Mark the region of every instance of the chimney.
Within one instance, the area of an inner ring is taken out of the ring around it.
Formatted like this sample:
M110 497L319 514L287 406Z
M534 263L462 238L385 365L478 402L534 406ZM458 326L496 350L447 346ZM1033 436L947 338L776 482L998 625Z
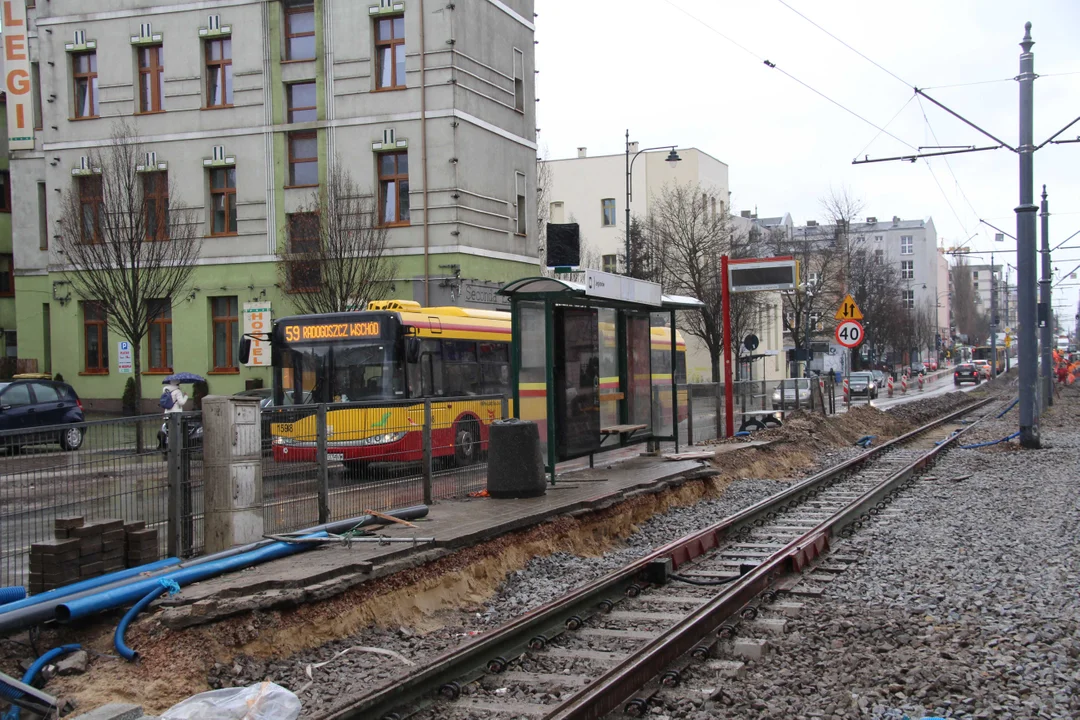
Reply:
M818 224L816 220L811 220L807 221L807 227L817 227Z
M751 218L751 211L747 210L744 210L740 212L740 216L743 218Z
M582 146L577 148L578 158L587 158L587 147Z
M892 220L893 224L894 225L898 225L900 221L900 217L898 216L893 216Z
M870 216L869 218L868 216L866 222L869 224L875 224L878 222L876 217Z
M629 153L633 154L637 153L639 149L639 142L635 141L629 143Z

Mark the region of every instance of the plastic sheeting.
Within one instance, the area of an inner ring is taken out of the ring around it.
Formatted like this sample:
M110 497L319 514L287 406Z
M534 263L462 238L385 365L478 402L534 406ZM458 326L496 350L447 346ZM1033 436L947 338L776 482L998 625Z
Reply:
M163 713L159 720L297 720L301 710L301 703L295 694L282 687L270 682L264 682L243 688L231 688L211 691L188 698Z

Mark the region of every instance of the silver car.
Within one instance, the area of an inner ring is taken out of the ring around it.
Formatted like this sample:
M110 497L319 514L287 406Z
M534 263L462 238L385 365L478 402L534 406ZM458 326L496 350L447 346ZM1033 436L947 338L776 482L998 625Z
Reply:
M873 375L871 372L855 372L850 375L849 382L850 393L852 397L859 396L865 396L869 399L876 399L878 396L878 387Z
M789 409L794 409L797 403L795 398L798 398L798 404L805 407L809 405L811 388L810 379L806 378L786 379L776 386L772 394L772 410Z

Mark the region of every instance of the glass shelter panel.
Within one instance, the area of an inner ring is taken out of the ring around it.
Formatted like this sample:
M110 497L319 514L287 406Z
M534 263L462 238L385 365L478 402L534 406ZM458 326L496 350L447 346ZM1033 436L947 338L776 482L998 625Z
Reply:
M675 350L685 351L685 345L679 349L677 335L671 331L669 313L655 312L650 316L651 328L651 351L650 355L652 384L653 434L659 437L674 437L673 417L676 413L672 411L676 403L672 395L672 384L681 370L685 375L685 364L680 369ZM683 390L677 404L682 406L679 418L685 416L685 390ZM685 386L685 376L677 381Z
M558 447L560 459L568 459L599 450L601 435L599 405L600 361L598 338L597 313L596 309L561 307L555 310L555 337L556 355L555 372L557 432L559 439Z
M519 412L518 417L523 420L535 422L538 426L543 457L547 458L547 358L545 308L543 303L531 302L521 302L518 307L518 317L520 332Z
M600 427L610 427L620 424L620 402L623 398L619 380L619 359L617 329L617 310L609 308L600 308L598 312L598 327L600 358Z
M651 340L650 318L648 314L627 314L625 317L627 365L626 380L627 420L629 424L645 426L640 432L645 433L652 428Z

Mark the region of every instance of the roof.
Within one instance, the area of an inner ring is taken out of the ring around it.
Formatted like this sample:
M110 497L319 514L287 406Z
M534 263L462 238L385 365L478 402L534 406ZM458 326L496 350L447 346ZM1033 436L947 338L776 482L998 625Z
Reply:
M498 291L499 295L509 296L520 295L550 295L568 298L586 298L586 288L584 284L554 278L539 276L518 279L507 284ZM661 307L665 309L686 310L704 308L704 303L692 297L673 295L661 295ZM631 304L644 304L642 303L627 303Z

